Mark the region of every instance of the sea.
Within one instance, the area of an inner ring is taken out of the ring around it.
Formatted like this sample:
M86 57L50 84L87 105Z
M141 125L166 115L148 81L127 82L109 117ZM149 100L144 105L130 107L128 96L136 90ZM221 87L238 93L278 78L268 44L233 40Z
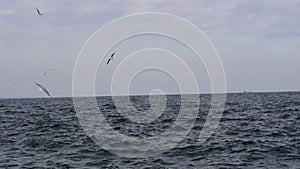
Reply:
M78 168L82 169L89 168L197 168L231 168L253 168L257 169L261 168L276 169L290 168L295 169L300 168L300 92L270 92L266 93L237 93L227 94L223 115L213 134L204 143L199 143L198 139L210 108L211 94L195 95L200 98L200 105L193 126L186 136L176 145L170 149L159 154L142 158L137 157L133 158L117 155L103 148L86 133L77 116L72 98L43 98L21 99L0 99L0 168ZM166 95L167 102L164 112L155 120L150 123L141 123L133 122L118 112L111 96L97 97L97 103L106 120L115 130L129 137L146 138L162 133L175 123L180 107L181 95ZM139 111L149 110L149 96L144 96L130 96L131 104ZM190 101L186 98L185 103ZM196 96L191 94L191 98Z

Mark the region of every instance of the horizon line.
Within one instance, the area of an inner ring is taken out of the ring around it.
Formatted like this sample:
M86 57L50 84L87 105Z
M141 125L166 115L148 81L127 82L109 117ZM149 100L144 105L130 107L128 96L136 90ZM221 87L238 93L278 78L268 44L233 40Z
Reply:
M224 93L222 92L211 93L207 92L201 93L166 93L165 95L202 95L221 94L242 94L261 93L287 93L300 92L299 90L280 90L262 91L256 91L246 90L244 91L229 91ZM1 99L49 99L66 98L71 98L90 97L115 97L134 96L153 96L158 95L156 96L161 96L161 94L131 94L127 95L125 94L122 94L118 95L104 95L86 96L54 96L50 98L51 97L39 97L41 96L33 97L10 97L0 98Z

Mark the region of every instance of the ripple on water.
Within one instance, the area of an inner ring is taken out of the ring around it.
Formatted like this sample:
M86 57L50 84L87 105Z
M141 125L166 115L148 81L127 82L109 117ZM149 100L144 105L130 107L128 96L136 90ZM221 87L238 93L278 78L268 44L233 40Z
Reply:
M132 159L114 155L95 144L86 134L78 122L71 98L39 99L22 99L0 100L0 168L75 168L300 168L300 93L252 93L248 95L242 94L229 94L221 122L212 136L204 144L199 144L197 140L209 109L210 95L200 95L201 105L195 125L185 139L176 147L162 154L153 157ZM115 130L130 136L147 138L166 131L175 120L180 107L179 102L181 97L174 95L168 97L167 110L155 121L146 125L131 122L118 113L110 97L102 97L98 98L100 108L106 119ZM146 96L141 96L130 99L139 111L148 110L149 104Z

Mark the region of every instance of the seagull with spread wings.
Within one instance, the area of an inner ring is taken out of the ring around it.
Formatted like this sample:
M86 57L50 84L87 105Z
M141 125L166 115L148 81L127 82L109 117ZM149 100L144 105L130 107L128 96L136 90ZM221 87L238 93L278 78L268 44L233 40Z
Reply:
M115 52L113 53L112 54L108 60L106 64L108 65L110 61L114 59Z
M35 83L39 88L39 90L44 92L50 97L52 97L48 90L47 89L47 88L35 82Z
M42 15L42 14L38 8L36 8L37 13L38 15Z

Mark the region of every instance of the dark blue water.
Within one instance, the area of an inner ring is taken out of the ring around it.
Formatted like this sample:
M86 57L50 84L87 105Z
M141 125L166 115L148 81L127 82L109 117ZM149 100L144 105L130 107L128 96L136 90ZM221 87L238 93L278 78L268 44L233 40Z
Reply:
M176 147L157 156L133 159L117 156L101 148L88 137L80 125L75 112L71 98L37 99L10 99L0 100L0 168L124 168L300 168L300 93L264 93L228 94L224 114L218 127L212 136L203 144L199 144L197 140L209 109L210 95L200 95L201 104L194 127L183 141ZM148 124L141 124L132 122L119 114L110 97L98 97L99 108L104 112L104 116L113 128L123 134L134 137L150 137L165 131L176 119L180 105L180 96L169 95L167 99L167 106L165 112L156 120ZM141 111L149 109L149 101L147 96L135 96L130 99L137 109Z

